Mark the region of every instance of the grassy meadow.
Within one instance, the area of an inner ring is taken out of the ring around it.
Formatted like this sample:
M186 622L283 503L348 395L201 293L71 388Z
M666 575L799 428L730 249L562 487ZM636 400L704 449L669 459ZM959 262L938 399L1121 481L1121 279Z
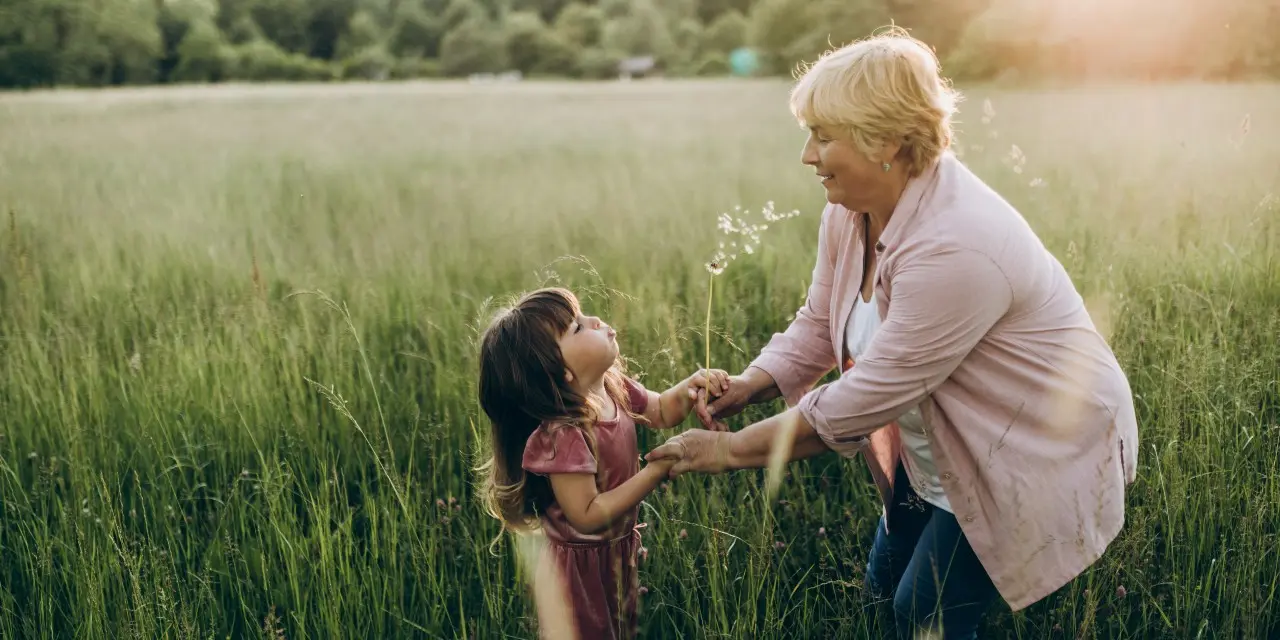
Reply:
M590 309L617 327L630 372L661 389L702 364L709 259L719 243L716 215L737 206L802 212L766 232L761 246L715 279L711 364L737 373L801 305L813 263L823 191L799 157L804 135L787 113L783 81L583 84L230 87L0 95L0 638L533 638L536 626L514 545L481 509L470 487L478 434L486 428L475 399L475 338L489 309L513 293L553 282L575 288ZM1280 85L1185 85L1022 90L966 86L958 140L964 161L1019 208L1067 267L1131 378L1140 420L1140 464L1122 536L1090 572L1044 601L1016 615L998 607L981 635L993 638L1263 638L1280 631ZM643 506L642 629L649 638L884 638L891 620L862 587L863 572L879 507L864 464L830 455L791 466L775 501L762 496L763 473L681 478L652 494ZM643 431L640 448L649 450L669 434Z

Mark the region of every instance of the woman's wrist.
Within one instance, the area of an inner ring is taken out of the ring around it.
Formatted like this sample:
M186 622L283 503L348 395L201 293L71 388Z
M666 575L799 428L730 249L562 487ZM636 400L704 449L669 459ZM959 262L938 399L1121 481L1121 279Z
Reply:
M774 378L764 369L754 366L748 366L739 377L747 383L749 393L748 397L751 404L768 401L781 395Z

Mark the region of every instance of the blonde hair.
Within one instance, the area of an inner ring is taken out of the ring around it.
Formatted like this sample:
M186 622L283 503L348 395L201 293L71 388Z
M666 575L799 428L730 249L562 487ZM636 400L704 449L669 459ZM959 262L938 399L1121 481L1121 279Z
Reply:
M950 145L953 135L951 123L960 95L941 74L938 58L930 48L898 26L883 32L824 53L814 62L799 69L802 74L790 96L790 110L803 127L830 127L849 137L862 152L870 157L889 141L902 141L899 157L907 163L908 173L914 177L939 158Z

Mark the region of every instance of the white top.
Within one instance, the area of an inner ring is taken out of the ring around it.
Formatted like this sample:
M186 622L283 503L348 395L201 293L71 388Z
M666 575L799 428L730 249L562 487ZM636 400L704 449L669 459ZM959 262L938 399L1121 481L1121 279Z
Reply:
M934 463L930 443L924 428L924 421L918 405L897 419L902 443L903 459L910 482L919 497L937 507L953 513L939 478L938 471ZM845 340L848 352L854 361L865 351L881 322L874 294L869 302L863 300L861 292L857 292L855 304L846 327Z

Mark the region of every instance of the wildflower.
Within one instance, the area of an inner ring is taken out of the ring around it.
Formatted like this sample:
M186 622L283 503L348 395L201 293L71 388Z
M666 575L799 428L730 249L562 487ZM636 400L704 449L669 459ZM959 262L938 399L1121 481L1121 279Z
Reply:
M454 505L457 501L455 497L450 496L448 499L448 504L450 505Z
M641 547L638 553L641 561L647 561L649 553L647 547Z
M648 588L642 585L639 589L639 594L642 596L647 595L649 592Z
M436 502L436 506L441 509L445 508L445 502L441 499L437 499Z
M251 472L247 469L242 469L241 473L240 474L242 478L248 478Z
M87 517L90 515L90 510L87 508L83 508L82 511L83 515Z
M1127 595L1127 589L1122 585L1116 588L1116 597L1119 599L1124 599Z
M39 455L34 451L33 451L29 453L28 458L32 460L36 459Z
M715 276L721 275L730 263L739 257L739 238L742 242L741 253L748 255L754 254L761 241L761 233L769 228L769 223L774 223L800 215L799 209L780 213L775 210L775 203L771 200L767 202L760 212L764 222L750 222L741 215L745 213L741 205L734 205L732 213L722 212L717 217L717 228L729 241L723 239L717 242L717 252L703 265L709 274L709 285L705 332L705 359L704 368L710 369L710 325Z
M774 548L779 550L783 549L787 545L782 541L775 541Z
M459 513L462 509L462 505L458 504L454 504L454 510Z
M688 534L686 529L682 528L678 533L678 537L679 539L684 540L688 538Z
M450 522L450 518L447 516L442 516L440 519L440 523L443 525L448 525Z
M825 527L820 527L817 533L819 538L825 538L826 536L826 532Z

